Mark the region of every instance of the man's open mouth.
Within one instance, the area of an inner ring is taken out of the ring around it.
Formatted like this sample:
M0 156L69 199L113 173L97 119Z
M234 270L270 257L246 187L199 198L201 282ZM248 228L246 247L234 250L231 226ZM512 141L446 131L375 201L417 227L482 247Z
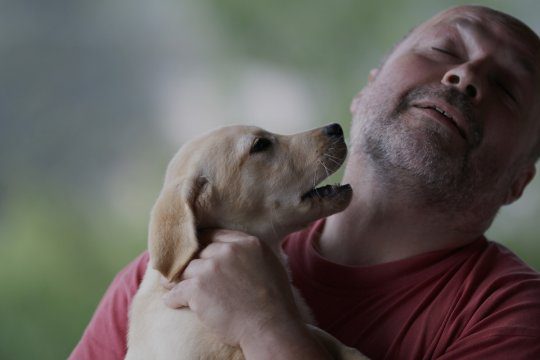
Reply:
M427 109L436 113L439 118L445 122L450 126L451 126L467 141L467 136L466 132L460 125L456 119L449 113L443 109L435 105L425 104L427 105L421 104L415 105L415 107L422 109Z
M321 199L326 198L331 198L342 194L348 192L352 190L349 184L342 185L338 184L332 185L327 185L312 189L307 192L300 197L302 201L309 198L317 198Z

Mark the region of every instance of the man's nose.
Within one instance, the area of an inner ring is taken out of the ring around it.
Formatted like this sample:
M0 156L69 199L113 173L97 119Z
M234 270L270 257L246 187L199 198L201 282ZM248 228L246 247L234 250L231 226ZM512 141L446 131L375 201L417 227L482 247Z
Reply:
M482 96L482 88L480 79L478 75L470 64L462 64L447 71L444 75L441 81L444 85L455 87L464 94L470 97L473 102L478 102Z

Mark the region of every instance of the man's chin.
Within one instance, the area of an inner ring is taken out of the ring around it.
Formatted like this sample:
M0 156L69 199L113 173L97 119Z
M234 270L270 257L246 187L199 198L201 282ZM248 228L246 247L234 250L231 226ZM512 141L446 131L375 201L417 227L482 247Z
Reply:
M439 133L423 129L421 132L415 131L402 132L400 136L390 137L386 136L378 137L368 137L365 148L366 153L371 159L374 165L387 176L395 175L396 181L414 184L420 188L427 186L450 191L463 181L468 165L468 153L461 144L455 143Z
M439 129L423 128L414 128L410 129L401 129L393 134L387 133L373 136L369 136L366 142L367 146L367 152L375 158L382 159L391 159L394 166L400 168L407 168L411 167L420 169L432 167L440 164L446 167L455 164L460 169L468 152L466 147L463 142L455 141L454 137L450 136Z

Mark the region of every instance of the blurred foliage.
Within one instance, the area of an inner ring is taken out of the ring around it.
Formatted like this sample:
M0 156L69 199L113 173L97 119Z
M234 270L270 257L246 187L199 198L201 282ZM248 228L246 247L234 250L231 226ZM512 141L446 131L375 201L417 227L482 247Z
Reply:
M155 83L176 77L181 82L199 72L217 80L209 86L227 94L239 81L239 75L251 64L262 64L299 78L307 90L313 115L311 126L338 121L347 127L349 99L364 85L369 69L377 65L381 56L414 25L446 7L463 3L459 1L402 0L390 2L342 0L332 1L306 0L262 2L239 0L161 0L153 2L118 0L89 2L60 0L3 0L0 21L0 184L0 359L65 359L80 337L102 295L115 273L145 248L148 214L159 189L167 162L180 144L165 138L171 131L160 122L162 107L157 99ZM539 225L533 220L539 211L540 183L537 179L517 205L503 211L489 237L500 239L531 265L540 270ZM539 31L540 3L532 0L479 2L514 14ZM205 118L178 119L185 134Z
M145 241L145 223L137 224L122 223L109 212L75 203L60 192L22 194L9 200L6 206L9 210L0 223L0 254L2 295L0 301L0 359L54 359L65 358L78 340L85 325L114 273L140 252Z

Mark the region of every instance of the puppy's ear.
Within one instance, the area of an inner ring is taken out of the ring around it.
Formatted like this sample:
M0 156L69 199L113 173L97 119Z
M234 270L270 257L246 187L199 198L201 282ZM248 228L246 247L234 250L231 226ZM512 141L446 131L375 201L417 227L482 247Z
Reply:
M196 221L193 209L193 205L203 184L200 178L195 177L180 180L164 186L151 212L148 241L150 256L153 266L157 270L170 281L178 280L188 263L199 249L196 233Z

